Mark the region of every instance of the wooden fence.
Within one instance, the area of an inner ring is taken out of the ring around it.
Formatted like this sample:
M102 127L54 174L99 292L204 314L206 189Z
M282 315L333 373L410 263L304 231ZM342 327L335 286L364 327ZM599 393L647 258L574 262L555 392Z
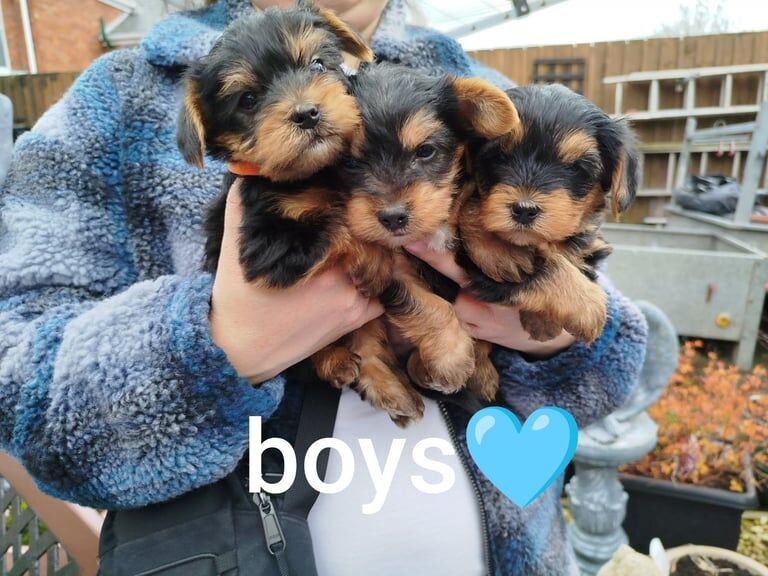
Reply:
M18 130L29 129L49 107L59 100L64 93L71 85L79 73L75 72L65 72L31 75L17 75L0 77L0 93L4 94L11 99L14 109L14 127Z
M693 37L679 39L671 38L572 45L479 51L472 54L477 59L499 70L519 84L530 83L533 79L533 64L538 59L582 58L586 61L584 94L606 110L614 110L614 87L603 85L603 78L637 71L712 66L719 66L768 62L768 32L757 32ZM77 76L76 72L0 77L0 92L10 97L14 105L14 121L19 126L30 127L44 111L60 98ZM754 93L754 85L734 85L734 99L738 101L740 93ZM700 86L699 91L706 91L706 86Z
M719 66L768 62L768 32L761 32L692 37L679 39L671 38L572 45L479 51L472 54L477 59L499 70L519 84L532 82L534 61L538 59L567 58L584 58L586 62L584 94L606 110L612 110L614 105L614 92L612 87L603 85L603 78L637 71L712 66ZM77 76L75 72L0 77L0 92L9 96L14 103L16 123L22 125L30 125L63 94ZM738 98L739 90L752 91L751 86L734 86L734 97Z
M667 38L586 44L481 51L471 54L477 59L499 70L520 85L533 82L533 69L535 60L582 58L586 61L583 94L608 112L613 112L615 104L615 86L602 84L606 76L618 76L634 72L761 63L768 63L768 31L750 33L726 34L681 38ZM683 141L685 119L674 122L647 123L638 128L642 141L650 143ZM736 78L733 87L733 102L754 102L754 95L757 90L756 77ZM714 82L698 82L697 97L703 100L718 101L720 85ZM630 108L634 100L645 96L631 93L624 96ZM706 127L717 119L713 119L708 123L702 123Z
M614 87L602 85L603 78L641 71L763 63L768 62L768 31L762 32L714 35L683 38L667 38L559 46L550 46L473 52L473 57L499 70L520 85L532 82L534 60L541 59L583 58L586 62L584 94L604 109L612 111L614 107ZM748 86L734 86L734 98L737 99L741 90L751 93L755 90Z

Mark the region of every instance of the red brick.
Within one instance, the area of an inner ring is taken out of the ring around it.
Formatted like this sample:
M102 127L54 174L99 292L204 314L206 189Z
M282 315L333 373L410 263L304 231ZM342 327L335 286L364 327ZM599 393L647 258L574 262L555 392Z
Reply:
M97 0L27 0L38 69L39 73L83 70L93 60L106 51L99 41L99 18L103 17L107 24L119 16L122 12ZM18 0L1 0L11 65L14 70L24 70L28 69L22 24Z

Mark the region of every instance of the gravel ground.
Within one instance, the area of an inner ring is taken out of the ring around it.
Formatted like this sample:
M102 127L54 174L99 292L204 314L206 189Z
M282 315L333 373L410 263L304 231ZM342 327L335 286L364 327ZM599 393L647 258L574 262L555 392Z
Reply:
M752 558L768 567L768 511L746 511L742 517L742 526L738 551L743 554Z

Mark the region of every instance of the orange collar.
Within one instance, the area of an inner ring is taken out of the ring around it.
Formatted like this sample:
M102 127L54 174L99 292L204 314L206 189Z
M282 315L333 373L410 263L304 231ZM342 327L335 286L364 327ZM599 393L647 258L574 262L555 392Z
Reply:
M228 162L228 170L233 174L237 176L260 176L260 165L250 162Z

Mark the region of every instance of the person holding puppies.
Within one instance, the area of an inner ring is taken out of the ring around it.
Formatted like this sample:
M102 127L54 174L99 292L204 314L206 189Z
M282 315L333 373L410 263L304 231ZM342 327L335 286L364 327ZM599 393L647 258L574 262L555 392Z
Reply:
M236 178L225 203L220 252L215 277L202 269L204 209L218 193L226 165L213 159L199 169L185 162L174 141L183 72L208 53L226 25L267 6L292 4L284 0L219 0L201 9L172 15L152 29L139 48L108 53L87 69L65 96L17 144L9 177L0 194L0 446L20 460L47 493L89 506L114 510L140 507L169 500L222 479L240 463L248 444L248 416L262 416L269 431L291 435L294 422L284 414L300 392L286 370L384 313L380 301L359 292L345 269L335 266L300 284L281 289L246 281L239 256L239 229L244 211ZM526 509L516 508L483 477L468 458L463 433L470 415L458 407L425 399L424 419L401 432L384 413L342 394L334 435L372 438L374 443L437 437L455 440L455 455L444 458L458 476L454 488L440 497L393 490L380 513L366 518L335 514L349 508L342 499L360 497L360 476L348 491L320 499L311 517L318 574L325 576L408 574L486 574L552 576L576 573L559 505L559 482ZM523 418L542 405L562 406L584 426L616 409L632 391L645 356L646 328L640 312L599 276L606 299L606 324L589 346L562 330L544 343L530 338L515 307L482 302L461 290L453 309L473 337L489 342L503 400ZM483 78L504 89L511 88L507 79L469 59L454 41L434 31L406 24L404 0L330 0L318 2L361 33L379 60L401 64L428 74ZM467 286L467 275L450 256L417 241L405 248L460 285ZM404 462L395 476L409 473Z

